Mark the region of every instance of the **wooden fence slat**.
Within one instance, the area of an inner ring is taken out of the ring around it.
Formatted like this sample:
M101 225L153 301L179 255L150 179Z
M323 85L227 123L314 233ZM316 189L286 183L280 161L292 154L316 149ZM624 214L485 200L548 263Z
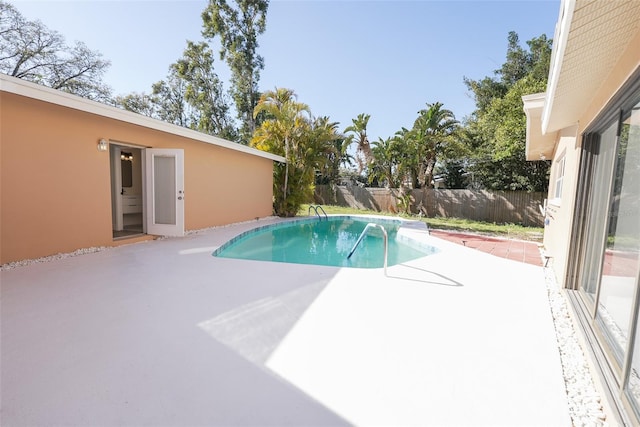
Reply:
M543 226L544 219L538 208L545 196L541 193L530 193L522 191L498 191L494 192L482 190L415 189L410 192L412 201L411 211L431 217L439 216L444 217L454 217L473 220L500 223L512 223L539 227ZM398 212L402 210L398 203L399 189L365 188L358 186L339 186L317 185L315 193L315 203L352 207L360 209L369 209L377 211Z

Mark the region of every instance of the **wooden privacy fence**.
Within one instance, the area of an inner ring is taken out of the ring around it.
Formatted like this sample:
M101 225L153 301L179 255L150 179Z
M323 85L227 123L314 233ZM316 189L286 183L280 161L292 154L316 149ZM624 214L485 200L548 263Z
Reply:
M410 211L415 214L420 214L430 217L452 217L498 223L510 223L542 227L544 219L538 206L543 204L544 194L519 191L454 190L442 189L416 189L409 192ZM400 193L399 189L373 188L364 188L356 185L340 186L317 185L315 193L315 203L334 205L379 211L398 212L404 211L400 199Z

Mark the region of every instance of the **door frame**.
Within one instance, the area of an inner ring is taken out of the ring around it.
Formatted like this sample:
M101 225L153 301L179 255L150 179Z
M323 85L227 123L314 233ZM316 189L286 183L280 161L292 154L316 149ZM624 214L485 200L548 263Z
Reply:
M122 171L121 154L128 149L138 150L141 158L141 171L139 176L142 184L142 225L143 227L142 234L146 234L146 214L145 216L146 207L144 203L145 186L144 171L144 154L146 147L114 140L109 140L110 169L112 214L112 231L120 231L124 230L124 211L122 199Z

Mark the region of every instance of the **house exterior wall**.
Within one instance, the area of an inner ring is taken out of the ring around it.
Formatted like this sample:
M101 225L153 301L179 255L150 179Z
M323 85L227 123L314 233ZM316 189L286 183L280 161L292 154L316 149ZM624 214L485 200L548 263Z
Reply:
M272 160L102 116L6 92L0 92L1 189L0 204L0 264L23 259L34 258L88 247L113 245L112 231L110 169L109 153L96 150L99 139L104 138L114 143L124 143L142 147L184 149L185 207L185 229L191 230L268 216L272 214Z
M602 405L607 408L607 420L617 425L638 425L640 420L640 263L639 181L640 129L640 3L634 1L608 2L593 2L589 0L562 0L560 18L555 32L548 86L545 94L534 94L523 97L524 109L527 116L527 158L534 161L538 154L552 159L544 243L547 254L553 258L552 268L567 297L575 323L582 332L585 346L601 389ZM561 195L557 192L562 158L566 163Z
M559 206L550 205L549 212L554 218L549 218L549 224L545 226L544 245L547 254L553 257L553 269L559 284L565 285L570 244L570 235L574 213L583 133L606 106L608 102L618 91L640 65L640 50L636 47L640 46L640 32L638 32L616 64L607 79L605 79L575 126L563 129L558 132L558 137L553 159L554 167L562 155L566 153L565 181L562 200ZM552 184L555 178L553 169L549 187L548 200L553 200L555 188Z
M576 135L577 127L564 129L560 132L552 164L545 220L545 227L543 244L547 255L553 257L553 268L556 278L560 282L566 271L569 248L574 203L576 195L576 185L578 178L580 155L580 148L577 143L578 139ZM560 171L560 162L564 156L564 175L562 185L562 195L559 199L555 197L557 186L556 182Z

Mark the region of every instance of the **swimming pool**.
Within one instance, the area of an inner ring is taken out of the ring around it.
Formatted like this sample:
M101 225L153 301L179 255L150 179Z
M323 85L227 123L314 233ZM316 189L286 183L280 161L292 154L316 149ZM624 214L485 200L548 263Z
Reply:
M381 224L388 233L388 267L429 255L438 251L435 247L424 244L413 239L403 238L402 233L398 234L404 222L398 220L341 216L331 216L327 218L312 218L290 221L258 228L239 235L213 252L213 256L227 258L345 267L368 268L383 268L384 250L382 232L376 229L367 234L349 259L348 256L360 235L368 223Z

